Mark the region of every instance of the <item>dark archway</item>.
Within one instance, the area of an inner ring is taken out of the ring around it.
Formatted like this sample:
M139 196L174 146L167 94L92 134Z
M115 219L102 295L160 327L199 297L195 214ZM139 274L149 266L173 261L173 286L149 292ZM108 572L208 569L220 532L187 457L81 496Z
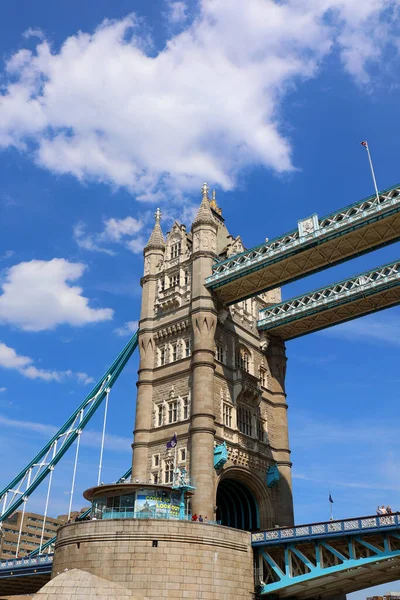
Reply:
M260 526L259 508L255 497L246 485L239 481L228 478L223 478L218 485L216 502L217 508L216 515L221 524L239 529L250 531L258 530Z

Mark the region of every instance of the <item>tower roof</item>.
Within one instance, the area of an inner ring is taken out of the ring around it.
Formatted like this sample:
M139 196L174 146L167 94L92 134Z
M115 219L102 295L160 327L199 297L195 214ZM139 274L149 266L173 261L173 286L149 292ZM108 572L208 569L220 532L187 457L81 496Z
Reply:
M162 215L161 211L158 207L154 216L155 220L155 224L152 231L151 235L145 247L145 250L152 249L165 249L165 242L162 230L160 225L161 215Z
M208 196L209 188L205 182L202 187L202 200L198 212L194 221L193 222L192 227L196 225L203 224L210 224L215 225L215 222L212 213Z

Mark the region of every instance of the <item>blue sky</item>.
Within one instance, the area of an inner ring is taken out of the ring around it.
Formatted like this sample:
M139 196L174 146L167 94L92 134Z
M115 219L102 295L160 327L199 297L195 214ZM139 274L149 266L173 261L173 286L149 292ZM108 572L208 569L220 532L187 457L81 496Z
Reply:
M5 483L21 468L72 411L127 341L139 314L142 248L151 228L155 207L161 205L165 232L176 217L190 225L204 179L215 189L229 229L250 247L296 227L297 220L315 212L321 216L371 194L373 189L362 139L369 141L380 189L398 183L398 42L389 21L398 22L399 4L393 0L296 0L274 3L267 0L205 0L198 2L99 0L95 2L14 0L0 5L0 327L0 451L9 458L2 463L1 480ZM397 431L399 312L397 308L288 343L288 392L297 523L329 518L328 490L332 491L336 518L373 513L379 502L400 509L397 459L400 448ZM133 358L111 395L103 479L112 481L129 466L135 402L137 358ZM394 245L286 287L282 294L286 298L398 258L398 246ZM83 447L75 505L81 506L80 492L95 480L101 418L99 414ZM53 514L66 512L73 457L69 455L54 478ZM41 510L44 492L33 497L31 508Z

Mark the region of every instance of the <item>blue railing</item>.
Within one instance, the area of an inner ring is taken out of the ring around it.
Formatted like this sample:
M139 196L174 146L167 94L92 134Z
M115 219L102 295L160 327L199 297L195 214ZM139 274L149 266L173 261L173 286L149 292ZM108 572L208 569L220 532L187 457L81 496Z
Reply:
M104 509L101 515L91 520L130 519L139 519L162 520L185 521L192 521L192 514L190 513L180 516L179 512L172 514L168 512L160 511L150 515L148 512L135 512L128 508L120 508L118 509ZM202 522L204 523L213 524L221 524L220 521L207 520Z
M49 567L49 571L51 571L53 560L53 554L47 554L36 557L28 558L17 558L9 560L0 561L0 577L4 576L7 572L24 569L25 570L30 568L35 569L41 566L40 572L44 572L42 567Z
M372 516L336 521L332 521L291 527L289 528L278 528L261 532L252 533L252 545L257 546L267 544L273 544L291 542L301 539L314 539L320 537L332 537L345 534L352 535L362 533L369 531L380 531L400 528L400 513L390 515Z

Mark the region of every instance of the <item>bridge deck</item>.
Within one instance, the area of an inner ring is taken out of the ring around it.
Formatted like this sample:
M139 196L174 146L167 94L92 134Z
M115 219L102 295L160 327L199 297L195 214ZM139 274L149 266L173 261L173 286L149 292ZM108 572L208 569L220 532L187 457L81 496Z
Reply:
M293 596L300 598L319 597L323 598L338 594L345 594L373 585L395 581L400 576L400 514L383 516L373 516L269 530L252 534L252 544L257 556L256 579L259 583L258 590L261 595L273 594L283 598Z
M306 295L294 298L260 311L260 319L257 325L259 329L288 340L323 329L396 305L400 304L400 262L397 261L354 277L311 292Z
M378 199L372 196L320 219L315 215L307 220L299 222L299 229L223 261L216 263L213 269L213 275L207 278L206 286L214 291L219 299L228 305L306 276L394 242L400 240L400 186L396 185L381 192ZM309 220L310 230L305 227L304 222Z
M39 556L34 558L25 558L10 560L0 561L0 596L34 594L50 580L53 561L53 554Z

